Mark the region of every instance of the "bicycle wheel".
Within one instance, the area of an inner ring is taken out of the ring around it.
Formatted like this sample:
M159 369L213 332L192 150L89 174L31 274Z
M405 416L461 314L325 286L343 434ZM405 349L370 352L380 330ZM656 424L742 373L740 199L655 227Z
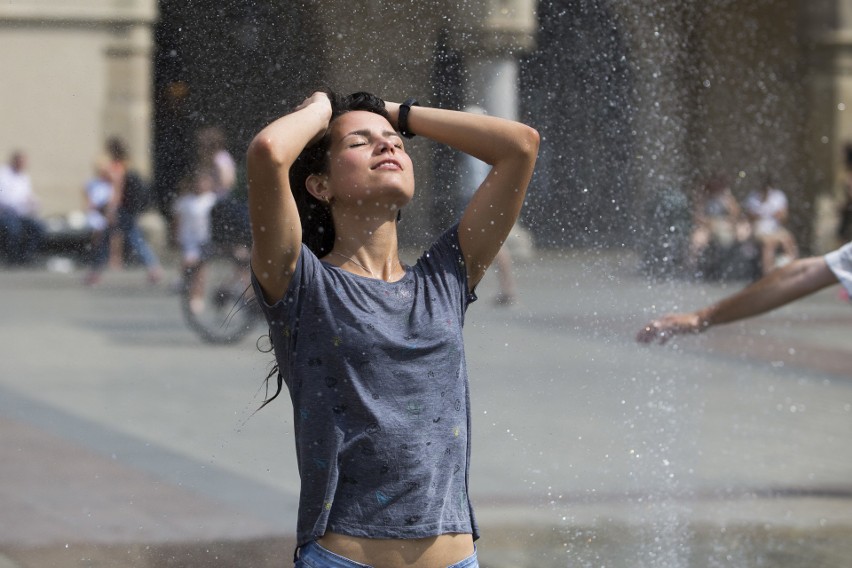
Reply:
M255 326L258 320L258 308L247 277L249 269L233 259L222 257L213 257L185 273L181 304L184 318L191 329L205 342L217 344L235 343L245 337Z

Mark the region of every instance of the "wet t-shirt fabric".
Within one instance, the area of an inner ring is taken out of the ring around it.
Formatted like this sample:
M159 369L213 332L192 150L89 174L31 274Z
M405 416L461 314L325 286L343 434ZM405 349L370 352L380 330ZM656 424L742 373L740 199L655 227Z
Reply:
M449 533L479 534L468 494L470 446L470 416L469 389L462 334L466 308L477 297L468 291L465 268L458 241L457 226L443 234L397 282L390 282L358 276L322 261L303 244L293 277L283 299L268 305L253 274L254 289L267 319L276 359L293 404L297 460L301 482L297 532L299 546L330 532L369 538L420 538Z
M850 295L852 292L852 242L850 242L840 248L825 255L825 259L829 267Z

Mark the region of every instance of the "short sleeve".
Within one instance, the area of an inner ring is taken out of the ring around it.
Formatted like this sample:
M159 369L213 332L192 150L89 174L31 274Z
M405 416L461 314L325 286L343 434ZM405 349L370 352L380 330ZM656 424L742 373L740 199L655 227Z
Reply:
M302 244L300 254L291 280L282 298L267 303L253 266L251 272L251 281L256 298L264 313L269 321L277 320L277 321L289 319L293 315L291 311L293 307L299 304L301 297L313 280L319 267L320 261L306 245Z
M476 294L468 289L467 271L458 236L458 225L454 225L441 235L428 250L423 253L417 264L427 273L431 274L440 281L447 293L455 297L462 316L469 304L477 299Z
M825 255L825 260L829 267L847 291L852 295L852 242L850 242L840 248Z

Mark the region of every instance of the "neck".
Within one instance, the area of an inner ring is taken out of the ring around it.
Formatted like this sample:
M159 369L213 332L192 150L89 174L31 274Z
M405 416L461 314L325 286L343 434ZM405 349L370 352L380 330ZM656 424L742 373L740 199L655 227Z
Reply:
M330 254L335 256L335 263L341 265L349 263L349 268L355 267L373 277L387 281L396 281L404 271L399 256L396 221L372 222L368 219L353 219L349 222L337 222L337 217L347 218L335 215L335 228L336 239L334 247Z

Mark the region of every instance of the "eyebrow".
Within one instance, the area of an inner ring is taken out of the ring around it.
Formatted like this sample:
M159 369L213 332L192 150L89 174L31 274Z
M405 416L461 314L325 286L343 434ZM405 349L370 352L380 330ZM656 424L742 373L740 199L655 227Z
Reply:
M368 138L372 136L372 132L368 129L358 130L349 132L342 136L341 140L354 135L368 137ZM393 130L386 130L382 131L382 136L387 136L400 137L399 133Z

